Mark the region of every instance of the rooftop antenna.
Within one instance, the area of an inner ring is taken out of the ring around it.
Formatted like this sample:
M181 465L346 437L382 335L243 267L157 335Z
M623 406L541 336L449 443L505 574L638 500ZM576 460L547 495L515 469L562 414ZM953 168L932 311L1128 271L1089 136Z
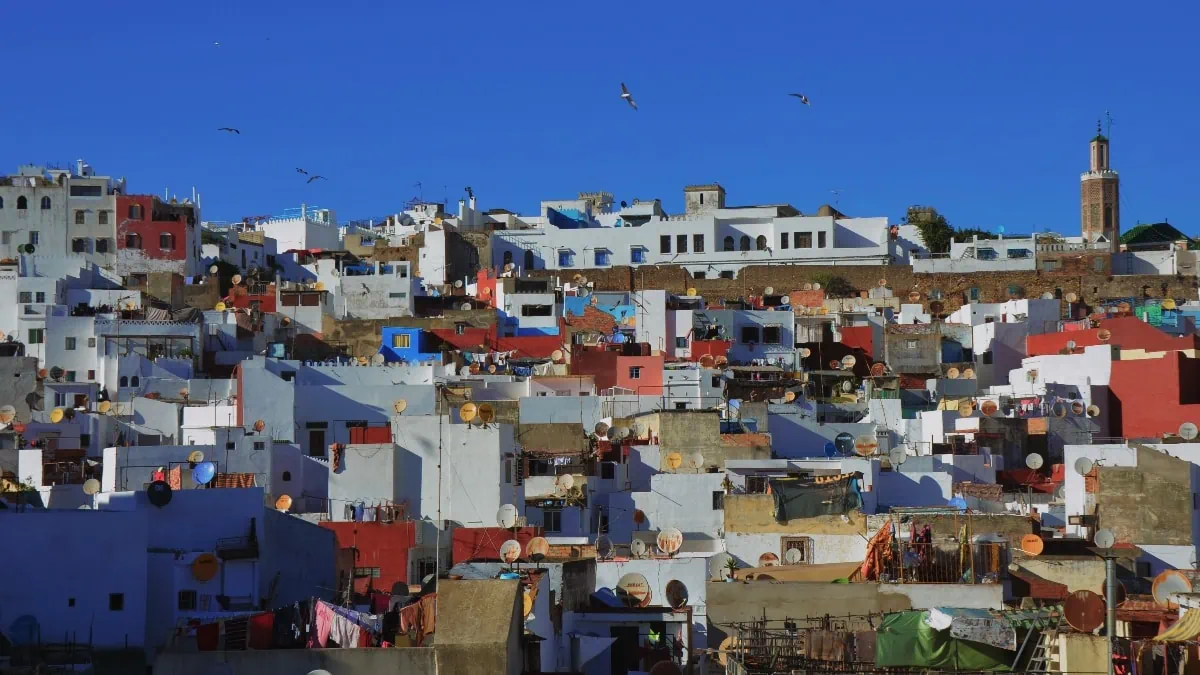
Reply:
M1106 127L1106 131L1105 135L1111 139L1111 126L1113 123L1110 113L1108 109L1105 110Z
M413 185L418 189L419 193L419 199L423 202L423 183L419 181Z

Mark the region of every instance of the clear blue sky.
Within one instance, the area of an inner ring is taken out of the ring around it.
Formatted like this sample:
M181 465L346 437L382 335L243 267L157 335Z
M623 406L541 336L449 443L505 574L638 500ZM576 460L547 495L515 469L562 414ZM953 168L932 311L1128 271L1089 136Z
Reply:
M841 189L840 207L849 214L900 218L909 203L934 204L957 225L1079 231L1078 182L1097 117L1112 110L1113 166L1122 173L1122 225L1164 219L1195 233L1194 196L1200 177L1196 112L1200 98L1200 49L1193 33L1200 20L1197 3L1022 0L1012 3L934 0L915 2L466 2L268 1L172 2L129 0L118 4L6 2L0 32L6 63L0 110L0 171L13 172L19 163L89 160L100 172L127 176L136 192L201 190L206 220L275 212L304 202L335 208L342 219L393 213L422 181L426 198L458 198L470 184L483 205L533 213L540 199L571 197L581 190L608 190L621 199L661 197L668 211L681 210L683 184L718 181L727 187L730 204L789 202L808 213ZM617 96L624 80L641 106L634 113ZM326 175L330 181L305 185L295 166ZM805 92L814 104L806 109L786 93ZM240 128L240 137L215 132L221 125Z

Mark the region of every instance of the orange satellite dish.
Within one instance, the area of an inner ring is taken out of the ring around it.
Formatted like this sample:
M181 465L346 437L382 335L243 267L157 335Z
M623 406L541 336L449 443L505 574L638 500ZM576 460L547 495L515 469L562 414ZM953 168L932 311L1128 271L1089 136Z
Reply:
M1044 549L1044 541L1038 534L1027 534L1021 538L1021 550L1031 556L1036 556L1041 554Z

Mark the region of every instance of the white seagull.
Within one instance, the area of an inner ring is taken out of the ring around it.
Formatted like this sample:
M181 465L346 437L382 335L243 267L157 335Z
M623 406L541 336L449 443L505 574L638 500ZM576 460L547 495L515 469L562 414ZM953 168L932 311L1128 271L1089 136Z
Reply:
M621 97L635 110L637 110L637 105L633 98L631 94L624 83L621 83L621 91L622 89Z

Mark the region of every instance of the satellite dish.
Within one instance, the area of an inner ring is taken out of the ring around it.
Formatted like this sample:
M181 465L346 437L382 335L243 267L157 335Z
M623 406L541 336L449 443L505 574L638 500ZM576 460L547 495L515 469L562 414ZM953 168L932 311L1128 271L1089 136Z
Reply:
M497 522L500 528L509 529L514 527L516 523L518 515L517 507L511 504L504 504L498 509L497 516Z
M573 475L569 474L561 474L556 477L555 482L556 489L565 492L574 487L575 483Z
M453 284L454 287L460 289L464 286L462 280L455 280Z
M1100 329L1097 334L1097 339L1102 342L1106 342L1110 340L1112 336L1111 331L1107 329Z
M603 422L598 422L594 428L594 432L596 436L602 438L607 437L608 432L610 427L607 423Z
M842 392L849 393L854 390L854 384L850 381L843 381L841 385Z
M187 458L188 462L192 464L198 464L204 461L204 453L200 450L196 450L191 452L190 452Z
M1025 462L1027 467L1033 470L1040 469L1044 463L1044 459L1042 455L1037 453L1031 453L1026 458Z
M510 271L514 268L514 264L510 262L505 264L503 269L506 271Z
M717 660L722 668L727 668L728 664L729 654L737 651L739 642L736 636L727 636L720 644L718 648L718 653Z
M1031 557L1035 557L1041 554L1044 549L1044 541L1040 535L1030 533L1023 536L1020 543L1022 551Z
M376 366L382 366L385 362L385 356L381 353L377 353L370 356L369 363Z
M50 422L56 424L62 421L64 417L64 411L59 408L54 408L49 415Z
M222 312L226 310L226 304L223 302L217 302L214 307L214 311Z
M673 451L666 455L664 461L667 467L672 470L677 469L682 465L682 456L679 452Z
M12 422L16 414L16 410L14 406L9 405L0 406L0 423L4 423L6 424Z
M1077 346L1077 343L1073 340L1068 340L1066 344L1066 348L1071 351L1075 350Z
M773 552L765 552L758 559L758 567L762 567L779 566L779 556Z
M898 446L891 449L888 454L889 461L892 466L896 467L904 463L907 458L907 453L905 447Z
M107 414L111 409L111 403L108 401L103 401L98 404L97 409L100 414Z
M642 438L646 431L645 427L642 423L638 422L633 422L630 427L631 435L635 438Z
M784 397L785 402L789 403L793 402L796 398L796 393L792 391L786 391Z
M775 291L774 287L770 286L766 286L764 290L764 295L774 295Z
M704 368L712 368L715 362L714 357L710 354L705 354L700 357L699 362L700 366Z
M688 590L685 584L678 580L672 580L667 583L665 593L668 603L672 608L681 609L687 605L689 597Z
M276 499L275 508L282 512L287 511L292 506L293 500L289 495L285 494Z
M209 272L212 274L217 274L219 270L218 266L214 264L209 267Z
M728 562L734 559L731 555L725 552L720 552L709 558L708 564L709 578L713 580L719 580L728 577Z
M1086 476L1091 473L1095 465L1092 459L1085 457L1080 457L1074 463L1073 467L1077 473L1083 476Z
M648 548L645 542L639 539L634 539L630 545L631 555L636 558L641 558L647 555Z
M231 279L232 285L236 285L240 284L243 279L240 274L234 274Z
M697 469L703 469L705 465L705 460L704 456L701 452L697 451L690 455L689 459L691 467Z
M670 556L679 551L684 537L681 531L673 527L669 527L659 532L656 539L656 543L659 551L666 555Z
M809 282L806 282L802 284L801 289L803 291L810 291L814 290L813 288L813 284Z
M857 362L857 359L852 355L846 355L841 359L841 363L843 368L848 370L853 368Z
M1068 292L1065 296L1065 300L1069 303L1073 303L1077 302L1078 298L1077 294L1073 292Z
M629 437L631 433L630 428L622 426L618 426L610 429L610 439L615 441L622 440Z
M685 295L688 297L695 297L697 294L697 289L693 287L690 287L686 289Z
M946 377L949 379L958 379L960 376L960 370L956 367L950 367L946 372Z
M1041 296L1041 299L1046 300L1053 300L1055 295L1051 292L1047 291L1048 292L1044 292Z
M460 309L463 311L468 311L472 310L472 306L470 302L465 302L461 304Z
M621 577L617 583L616 594L626 606L639 608L648 606L652 598L651 588L645 576L638 573L629 573Z
M870 371L871 375L875 377L881 377L885 375L886 371L886 365L882 362L877 362L872 365Z
M1092 404L1087 407L1086 412L1088 416L1094 418L1099 416L1101 411L1098 405Z
M564 358L564 352L559 349L555 349L551 355L553 361L557 362L561 362Z
M254 423L253 427L256 432L262 432L265 428L265 421L261 419L257 419Z
M85 481L82 487L84 494L89 496L97 494L101 489L100 481L94 478L92 478Z
M1152 594L1156 603L1167 608L1175 607L1175 603L1170 602L1170 595L1192 592L1192 584L1188 577L1177 570L1166 570L1156 576L1152 583Z
M957 408L961 417L970 417L974 412L974 406L971 400L964 400L959 402Z
M837 446L832 442L827 442L824 446L824 453L826 457L831 458L836 456L838 452Z
M1185 440L1194 440L1200 432L1200 428L1195 424L1191 422L1185 422L1178 428L1178 435Z
M783 295L780 299L782 305L790 306L792 303L792 299L790 295Z
M459 407L460 419L465 423L470 423L475 417L477 413L477 407L474 403L468 402Z
M160 480L150 483L146 490L148 501L153 505L159 508L165 507L172 500L172 490L168 483Z
M195 558L192 562L191 567L191 571L194 578L202 583L210 581L216 577L220 569L220 564L218 559L215 555L208 553L203 553Z
M873 434L864 434L855 438L854 443L854 451L857 455L866 457L874 455L878 448L878 442L876 438Z
M882 288L887 286L887 280L884 278L882 278L878 280L877 285Z
M1111 549L1116 542L1115 534L1111 530L1105 529L1100 529L1095 532L1093 540L1097 548L1106 549Z
M489 364L487 368L488 373L491 374L495 374L497 371L497 366L494 364Z
M397 399L393 404L393 409L396 414L402 414L407 408L407 401L404 399Z
M640 525L645 523L646 517L644 511L636 508L633 514L633 519L634 523Z
M840 370L842 366L841 361L836 359L834 359L829 362L829 366L831 370Z
M1066 493L1065 489L1065 485L1061 484L1055 489L1053 495L1055 500L1060 502L1065 501Z
M600 558L605 559L611 556L613 548L611 540L606 534L601 534L597 536L596 547L597 554Z
M834 444L839 452L844 455L848 455L854 452L855 440L851 434L844 432L837 434L834 440Z
M818 282L813 282L811 290L816 291L817 291L821 290L821 284Z
M915 303L919 302L921 298L921 294L914 290L909 293L907 297L910 303Z
M1061 403L1057 403L1052 407L1052 411L1055 416L1060 418L1064 418L1067 413L1067 407Z
M318 281L313 285L313 289L317 291L322 291L326 288L325 287L324 283L322 281Z
M517 540L511 539L506 541L500 546L499 555L501 561L510 565L518 561L520 557L522 548L520 543Z
M990 400L984 400L980 405L980 409L982 414L989 417L995 415L999 410L999 406L995 401L988 399Z
M962 370L961 377L964 379L976 379L976 374L973 368L968 367Z
M549 544L546 538L538 536L533 538L527 543L526 548L527 555L529 559L535 562L539 562L546 558L549 553Z
M802 564L804 561L804 556L802 550L798 548L789 548L785 554L784 560L787 564L792 565Z
M495 419L495 411L493 406L487 403L483 403L478 406L477 414L477 418L481 423L486 424Z
M216 466L211 462L205 461L196 465L192 472L192 477L195 483L200 484L207 484L215 478L216 472Z
M1097 629L1104 623L1106 611L1106 605L1103 598L1098 594L1088 590L1079 590L1068 595L1063 605L1063 614L1070 626L1084 633L1089 633Z

